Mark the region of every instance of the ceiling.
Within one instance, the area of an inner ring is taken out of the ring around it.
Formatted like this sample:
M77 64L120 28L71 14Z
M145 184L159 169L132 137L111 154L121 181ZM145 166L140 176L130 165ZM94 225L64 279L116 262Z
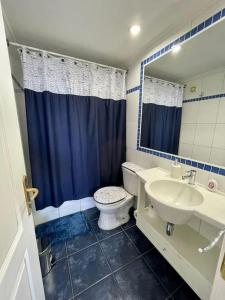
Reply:
M190 40L183 44L181 50L175 54L171 52L165 55L161 58L146 66L145 70L145 74L150 76L159 78L171 81L180 82L184 81L196 75L207 72L214 69L225 67L225 20L219 23Z
M191 21L204 10L221 1L217 0L173 0L68 0L64 1L60 0L1 0L9 39L20 43L93 61L100 63L108 64L119 67L126 67L131 64L138 58L144 54L151 48L164 39L166 35L174 33L185 25L190 24ZM132 38L129 33L129 27L135 23L140 24L142 29L139 36Z

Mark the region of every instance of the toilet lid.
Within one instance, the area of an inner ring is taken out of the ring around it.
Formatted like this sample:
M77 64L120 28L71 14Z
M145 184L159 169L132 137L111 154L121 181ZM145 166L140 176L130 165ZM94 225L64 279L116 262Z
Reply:
M94 197L95 201L101 204L112 204L120 201L124 199L127 195L126 191L123 188L114 186L109 186L111 187L105 187L100 189L94 193Z

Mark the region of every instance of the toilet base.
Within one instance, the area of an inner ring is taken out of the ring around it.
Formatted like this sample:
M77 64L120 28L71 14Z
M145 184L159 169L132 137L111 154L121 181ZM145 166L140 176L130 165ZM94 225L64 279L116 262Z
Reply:
M109 206L95 205L99 208L100 212L98 223L99 228L103 230L111 230L116 228L123 224L127 223L128 222L130 218L129 213L130 208L133 206L133 196L132 199L126 200L125 199L126 203L122 203L118 205L114 206Z

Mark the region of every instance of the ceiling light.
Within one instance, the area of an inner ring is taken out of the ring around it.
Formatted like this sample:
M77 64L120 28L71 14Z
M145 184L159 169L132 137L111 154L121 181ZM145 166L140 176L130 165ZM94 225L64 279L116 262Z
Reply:
M172 52L174 53L178 53L181 49L181 47L178 43L176 46L175 44L172 48Z
M130 33L134 36L138 35L141 29L142 28L138 25L134 25L130 27Z

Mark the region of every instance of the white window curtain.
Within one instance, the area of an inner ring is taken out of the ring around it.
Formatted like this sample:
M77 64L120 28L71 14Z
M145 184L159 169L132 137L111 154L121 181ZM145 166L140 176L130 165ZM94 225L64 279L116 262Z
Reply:
M144 103L150 103L160 105L175 107L182 107L183 97L183 86L175 83L173 84L166 81L155 79L157 78L151 78L145 77L144 81L143 102Z
M126 95L125 76L125 71L118 70L114 68L101 67L96 64L83 62L65 58L64 59L52 56L45 52L44 51L40 53L29 50L25 48L20 49L23 68L24 82L24 88L39 92L47 91L58 94L66 94L86 96L92 96L107 99L119 100L124 99Z

